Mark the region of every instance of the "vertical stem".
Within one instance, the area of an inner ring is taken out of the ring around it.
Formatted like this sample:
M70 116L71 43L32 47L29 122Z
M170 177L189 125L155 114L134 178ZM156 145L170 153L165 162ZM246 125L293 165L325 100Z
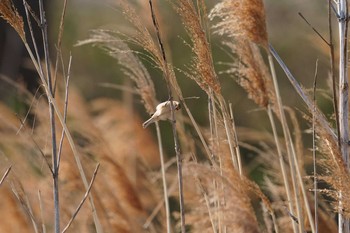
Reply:
M317 77L318 65L318 61L317 59L316 66L313 88L313 97L314 107L312 113L312 134L313 154L313 165L314 185L314 210L315 228L315 232L318 233L318 201L317 192L318 186L316 160L316 128L315 130L316 120L315 116L316 114L316 91Z
M304 222L302 210L300 200L299 191L299 187L297 183L296 172L296 167L297 165L292 157L293 157L292 152L292 148L293 150L291 143L289 136L287 132L288 130L288 126L286 120L285 114L284 113L282 101L280 97L279 89L272 58L272 57L269 53L268 58L271 72L275 91L277 100L277 106L279 110L280 118L285 139L288 157L290 168L290 172L293 186L294 190L294 193L296 204L297 215L299 223L298 225L299 229L299 233L303 233L304 231Z
M161 37L158 23L154 12L152 0L149 0L150 9L151 11L152 21L156 31L157 37L161 52L163 61L162 63L162 67L164 74L166 82L169 98L171 105L171 120L174 142L175 146L175 150L177 161L177 168L179 188L179 203L180 207L181 225L181 233L186 233L185 224L184 200L183 192L183 188L182 167L182 157L177 133L176 129L175 108L173 103L173 99L171 87L171 81L170 81L172 77L169 77L172 75L169 70L168 63L166 58L165 51Z
M341 145L341 141L339 136L340 134L339 119L338 102L336 84L336 80L334 66L335 61L334 54L333 34L332 21L332 12L331 0L328 0L328 17L329 37L329 41L328 43L330 51L330 70L332 78L332 83L333 101L333 105L336 121L336 126L338 138L338 144L340 150Z
M276 94L277 102L280 114L282 126L283 131L286 142L287 151L289 159L291 171L291 175L295 194L297 210L299 221L299 229L300 233L304 232L304 217L302 211L301 203L299 193L301 190L304 201L304 205L310 225L312 233L315 233L315 227L308 199L300 169L298 165L298 161L296 155L291 135L287 122L283 108L282 101L280 97L277 79L271 53L269 53L268 58ZM299 182L299 187L297 182L297 181Z
M66 124L65 123L64 118L59 110L58 106L52 94L49 90L49 88L44 77L43 73L39 64L36 60L34 55L29 45L25 40L24 44L31 59L38 73L43 86L47 94L48 101L52 104L57 117L64 131L67 138L69 144L72 150L75 161L80 175L84 185L85 189L88 189L88 184L84 170L80 159L79 154L75 145L71 134ZM98 218L92 194L90 192L89 196L90 204L94 220L96 231L98 233L102 233L103 231L102 227Z
M289 210L293 215L294 210L292 202L292 197L290 185L287 177L287 173L285 163L282 155L282 151L278 137L275 122L273 116L272 110L270 105L268 105L268 107L267 111L271 125L274 138L276 145L278 156L282 174L283 179L287 197L287 201ZM297 232L297 226L296 222L292 220L293 232Z
M237 157L238 166L239 174L242 175L242 165L241 156L238 143L238 139L237 132L236 128L233 114L232 103L230 103L229 106L230 115L231 119L232 127L234 135L235 145L235 149Z
M230 151L232 162L234 167L236 171L239 171L239 167L236 154L235 145L233 145L233 142L231 133L229 125L228 116L226 109L226 107L222 96L218 96L221 110L222 112L224 123L225 130Z
M347 47L348 16L348 4L347 0L339 0L338 4L339 26L339 47L340 51L339 74L339 112L340 144L341 142L340 148L343 160L347 168L349 168L348 153L348 143L349 139L348 132L348 113L349 109L348 104L348 76L347 64L348 60ZM339 208L338 225L338 233L349 233L349 220L345 219L342 213L341 189L339 194L340 198Z
M348 57L347 50L347 28L348 24L347 15L347 0L340 0L338 5L339 23L340 55L339 70L339 117L341 146L341 150L345 164L349 167L348 160L348 143L349 139L348 132L348 81L347 76L348 72L347 67L347 61Z
M165 167L163 149L161 135L160 127L158 122L155 122L157 135L159 149L161 166L161 170L163 185L164 198L166 214L166 219L167 233L171 233L171 229L170 212L168 195L167 184L166 180Z
M64 121L66 124L68 111L69 87L70 75L71 68L72 56L70 56L68 67L68 73L66 78L65 93L64 111L63 118L64 116ZM58 171L60 167L60 163L62 152L62 148L65 135L65 133L63 129L62 132L58 148L57 163L58 169ZM53 89L55 88L54 86Z
M52 151L52 158L53 180L53 188L54 210L54 225L55 233L60 233L60 221L59 192L58 175L57 152L56 133L55 116L55 112L53 104L49 100L49 109L51 129ZM47 23L42 0L39 0L40 16L41 24L41 28L43 40L45 58L46 72L47 78L48 90L52 96L53 91L51 73L50 69L51 69L49 54L48 46L48 42Z

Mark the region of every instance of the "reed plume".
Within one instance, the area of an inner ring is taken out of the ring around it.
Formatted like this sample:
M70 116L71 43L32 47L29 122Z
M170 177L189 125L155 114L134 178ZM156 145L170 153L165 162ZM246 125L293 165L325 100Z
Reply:
M23 19L19 14L17 10L14 6L11 0L1 0L0 3L0 16L10 24L15 30L24 42L26 40L25 35Z
M239 85L243 87L246 91L248 93L248 97L254 101L258 106L265 108L270 104L274 105L276 101L275 94L273 90L273 85L271 81L271 76L261 55L259 48L255 44L245 40L238 40L234 42L223 42L230 50L235 60L229 64L229 68L225 71L232 76L232 78L236 79Z
M266 50L268 47L268 39L266 27L266 21L264 5L262 0L246 0L242 1L236 0L224 0L216 4L214 8L210 11L209 17L212 21L214 18L218 18L221 20L213 25L214 32L220 35L225 35L231 38L239 37L243 39L247 39L257 44L262 45Z
M214 232L225 228L230 232L239 232L256 233L260 232L256 218L248 196L247 184L242 180L237 172L233 176L227 177L214 170L208 166L191 163L184 166L184 172L187 190L191 190L186 199L192 208L190 210L188 214L189 222L193 228L193 232ZM220 214L220 221L217 220Z
M158 102L155 97L155 91L153 82L146 68L135 54L135 51L131 50L128 46L120 37L117 33L111 31L105 30L93 30L91 34L89 39L81 41L77 45L91 44L95 45L105 51L109 55L117 60L125 77L129 78L134 81L136 86L136 90L142 99L145 107L148 113L153 113Z
M214 69L211 52L210 45L207 39L205 31L204 31L200 21L200 17L197 12L195 7L191 0L182 0L178 1L173 1L173 4L176 11L181 17L181 18L186 30L190 37L192 44L192 51L194 54L193 60L191 66L191 70L188 76L195 81L196 81L199 86L210 95L209 89L212 89L216 94L220 94L221 87L217 76Z

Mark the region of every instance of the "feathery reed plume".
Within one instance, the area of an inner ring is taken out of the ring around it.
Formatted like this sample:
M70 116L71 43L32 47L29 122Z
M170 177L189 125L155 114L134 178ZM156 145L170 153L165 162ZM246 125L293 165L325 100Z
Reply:
M25 36L23 20L21 16L19 14L17 10L14 6L11 0L1 0L0 3L0 16L5 20L14 28L24 42L26 40Z
M248 39L253 42L262 45L266 50L268 47L268 40L266 28L265 12L264 5L262 0L246 0L242 1L234 0L224 0L218 4L210 11L209 17L212 21L216 17L222 20L213 25L214 32L220 35L225 35L231 37L242 37Z
M188 75L192 79L197 82L200 87L210 95L209 88L213 90L216 94L220 93L221 87L214 69L211 53L210 47L200 21L200 17L197 12L195 7L191 1L187 0L181 0L173 2L175 10L181 17L183 23L190 37L193 46L192 50L195 56L192 63L192 69Z
M143 101L145 107L148 113L153 113L157 104L153 82L147 70L137 56L135 56L134 51L131 50L126 43L122 41L116 33L110 31L104 30L93 30L91 35L89 39L79 42L77 45L91 44L96 45L118 61L119 65L123 68L121 69L125 76L133 80L137 87L137 92L141 97Z
M193 232L212 232L213 229L222 229L226 228L228 232L237 232L256 233L260 232L257 220L248 196L248 185L241 177L238 172L232 171L236 174L229 177L229 178L217 172L208 166L190 163L184 167L184 171L188 197L188 204L193 207L188 215L188 223L191 225ZM220 222L215 221L217 215L221 215ZM205 203L205 198L208 203Z
M138 46L149 54L144 55L151 60L157 68L159 68L165 75L167 72L167 67L164 63L162 53L158 45L151 35L148 29L144 25L142 20L128 1L124 0L120 0L119 3L125 17L136 30L134 34L125 36L128 41Z
M273 86L271 80L271 76L264 62L259 49L256 45L246 40L238 40L234 42L236 43L228 42L223 43L229 48L231 53L235 55L236 61L230 64L230 68L226 72L236 79L239 84L245 89L248 94L248 97L261 107L267 108L267 105L271 103L272 105L276 102L276 98L273 90Z
M321 167L320 175L317 175L319 179L324 181L330 185L331 185L332 189L322 191L326 194L336 200L331 204L336 212L341 213L348 218L350 217L350 184L349 186L350 175L347 170L346 165L340 153L337 141L334 138L325 128L318 126L317 129L318 139L317 141L321 156L322 156L319 163ZM340 210L339 203L341 200L342 206ZM341 191L341 196L338 195Z

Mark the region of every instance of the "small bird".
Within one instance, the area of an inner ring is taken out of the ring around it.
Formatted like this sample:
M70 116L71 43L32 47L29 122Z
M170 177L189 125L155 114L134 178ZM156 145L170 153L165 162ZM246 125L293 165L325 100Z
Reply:
M152 114L150 119L149 119L142 124L143 128L145 128L149 126L151 124L160 120L170 120L171 118L171 101L166 101L157 105L155 113ZM177 101L172 101L174 106L174 107L175 110L179 110L181 107L180 103Z

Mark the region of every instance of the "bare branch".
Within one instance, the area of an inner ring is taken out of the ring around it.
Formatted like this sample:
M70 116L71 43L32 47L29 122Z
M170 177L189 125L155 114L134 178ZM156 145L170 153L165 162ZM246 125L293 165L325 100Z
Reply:
M69 88L70 74L71 68L72 56L70 55L69 63L68 67L68 71L66 79L65 94L64 112L63 118L64 116L64 122L66 123L68 111ZM63 142L65 134L64 130L62 130L62 133L59 145L57 163L58 169L59 171L61 157L62 151Z
M95 169L91 180L87 190L83 198L79 204L77 208L73 214L70 220L66 226L63 230L62 233L65 233L67 230L71 225L75 218L79 212L86 199L87 199L91 190L93 184L95 180L98 170L100 166L100 164L98 163Z
M330 46L330 43L317 31L318 30L314 28L302 14L300 11L299 13L298 13L301 18L309 25L307 26L310 26L313 31L329 46Z

